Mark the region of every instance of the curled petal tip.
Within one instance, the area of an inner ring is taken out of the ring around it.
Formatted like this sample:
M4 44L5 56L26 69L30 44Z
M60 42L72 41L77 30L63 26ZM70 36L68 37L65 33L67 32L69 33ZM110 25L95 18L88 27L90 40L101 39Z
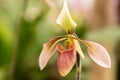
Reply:
M40 55L39 60L39 64L40 70L43 70L45 66L47 63L42 60L43 59L42 56L44 55Z
M45 69L41 67L40 70L41 70Z
M111 68L111 64L109 65L108 66L107 68Z
M62 27L63 27L64 30L68 33L74 33L75 29L77 25L73 20L70 15L70 13L68 7L67 2L68 1L64 0L64 4L62 9L56 21L56 23L60 25Z

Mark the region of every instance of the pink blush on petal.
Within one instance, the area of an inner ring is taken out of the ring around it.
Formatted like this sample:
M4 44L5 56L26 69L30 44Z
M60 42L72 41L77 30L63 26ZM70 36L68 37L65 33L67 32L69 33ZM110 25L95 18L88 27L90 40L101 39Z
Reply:
M57 62L58 72L59 72L61 76L65 76L70 72L73 67L75 63L76 57L76 51L74 47L73 47L69 49L63 50L63 48L61 44L58 44L57 46L58 54L58 58Z

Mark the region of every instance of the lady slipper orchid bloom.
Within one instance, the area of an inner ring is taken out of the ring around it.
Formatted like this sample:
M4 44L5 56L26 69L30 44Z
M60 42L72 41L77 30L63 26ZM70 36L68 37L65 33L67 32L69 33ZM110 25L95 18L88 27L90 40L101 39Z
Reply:
M56 51L58 52L58 57L57 62L58 72L59 72L61 76L65 76L70 72L74 65L76 60L76 55L78 55L82 58L84 58L84 54L83 54L79 44L79 42L87 46L88 52L89 55L94 62L101 66L106 68L110 68L111 66L111 62L110 57L108 53L104 47L99 44L98 43L85 40L82 40L78 38L75 34L75 29L77 25L73 20L70 15L67 4L67 2L68 1L64 0L64 4L62 9L56 21L57 23L58 24L66 31L67 35L63 36L59 36L52 39L43 45L43 49L39 57L39 65L41 70L45 67L49 60ZM59 42L64 41L64 45L63 45Z

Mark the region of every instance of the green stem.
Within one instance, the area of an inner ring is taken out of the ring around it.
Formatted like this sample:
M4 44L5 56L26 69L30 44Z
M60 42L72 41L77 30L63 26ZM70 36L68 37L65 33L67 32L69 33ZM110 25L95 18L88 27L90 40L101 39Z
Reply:
M76 59L76 67L77 65L76 74L76 80L80 80L80 76L81 68L80 56L77 52Z
M28 0L23 0L22 10L21 11L20 16L17 22L16 27L16 32L14 45L13 50L12 59L10 67L8 74L8 79L6 80L14 80L14 75L16 63L17 59L18 49L19 40L20 34L22 23L23 16L27 7Z

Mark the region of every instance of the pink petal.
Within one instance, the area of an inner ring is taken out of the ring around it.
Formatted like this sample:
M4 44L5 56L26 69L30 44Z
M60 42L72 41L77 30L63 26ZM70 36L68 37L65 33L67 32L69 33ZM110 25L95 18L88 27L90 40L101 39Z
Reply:
M84 42L86 46L87 44L89 56L91 57L93 61L97 63L99 65L106 68L111 68L111 60L109 55L105 48L99 44L94 42L87 41L83 41L83 44Z
M76 57L76 51L74 47L72 45L72 48L64 50L63 46L60 44L57 45L58 54L59 52L58 57L57 64L58 70L61 76L66 76L71 70L75 63Z
M41 70L45 67L48 61L55 52L55 49L58 42L61 42L59 41L66 39L63 37L56 37L50 40L50 41L43 45L43 48L41 53L39 57L39 65L41 69Z

